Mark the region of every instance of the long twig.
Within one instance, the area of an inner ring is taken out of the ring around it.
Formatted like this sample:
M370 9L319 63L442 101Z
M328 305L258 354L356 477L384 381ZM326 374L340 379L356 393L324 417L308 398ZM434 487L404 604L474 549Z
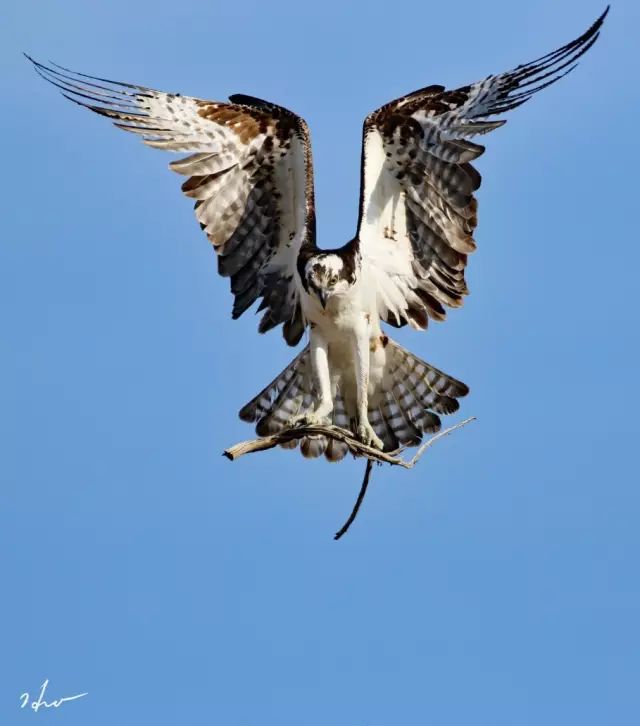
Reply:
M367 490L374 462L369 458L366 465L364 477L358 497L351 513L344 524L334 536L334 540L338 540L347 532L357 515Z
M370 460L410 469L414 467L426 450L438 440L473 421L476 417L470 417L440 432L429 439L422 444L413 458L406 460L402 459L398 454L402 453L403 449L390 453L381 451L366 445L354 438L350 432L339 427L328 425L298 426L284 430L276 434L242 442L224 450L223 455L233 461L246 454L267 450L292 440L298 440L308 436L315 436L322 435L345 443L354 456L362 456Z
M335 534L334 539L338 540L345 534L357 516L368 487L374 462L411 469L416 465L421 457L436 441L475 420L475 417L470 417L433 436L422 444L414 456L407 460L400 458L403 448L390 453L381 451L366 445L354 438L350 431L334 426L317 425L309 426L298 426L290 428L273 435L239 443L225 450L222 454L233 461L246 454L267 450L288 442L301 439L307 436L317 436L322 435L332 439L344 442L354 456L361 456L367 459L364 477L359 494L351 514L341 529Z

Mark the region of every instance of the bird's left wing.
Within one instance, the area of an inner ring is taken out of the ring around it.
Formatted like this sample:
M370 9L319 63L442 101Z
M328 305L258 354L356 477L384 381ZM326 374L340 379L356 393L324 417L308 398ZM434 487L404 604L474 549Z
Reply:
M505 120L490 120L491 116L508 111L524 103L535 93L556 81L575 67L577 60L597 39L608 8L599 19L580 37L555 51L512 70L454 90L435 85L427 87L387 104L368 116L364 124L358 240L364 266L377 290L379 316L397 327L408 323L418 329L426 329L429 318L443 320L446 306L459 307L468 291L464 275L468 255L477 248L472 235L477 224L477 205L474 193L480 186L481 176L470 163L484 152L485 147L470 141L472 137L489 132L504 124Z
M47 67L29 58L40 75L61 89L66 98L112 120L117 127L139 135L151 147L178 152L188 152L190 156L170 163L172 170L189 177L182 187L184 193L195 200L196 217L218 254L218 269L220 274L231 278L231 291L235 296L232 317L237 318L261 296L262 300L259 310L265 310L258 329L263 332L281 324L286 342L293 346L301 339L304 327L295 275L295 266L298 250L304 243L315 245L315 219L311 155L308 129L303 119L284 108L249 96L230 96L231 103L208 101L75 73L59 66Z

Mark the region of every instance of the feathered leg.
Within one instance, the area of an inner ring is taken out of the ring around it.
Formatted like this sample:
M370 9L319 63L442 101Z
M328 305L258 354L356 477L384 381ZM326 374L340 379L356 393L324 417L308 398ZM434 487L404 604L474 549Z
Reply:
M328 344L320 332L312 327L310 337L310 359L316 397L314 408L300 416L295 417L290 421L290 425L301 423L307 425L325 423L333 410L333 406L328 355Z
M368 325L364 331L358 331L355 338L355 363L357 419L357 436L364 443L379 449L384 449L384 444L375 432L368 418L368 396L370 361L370 342Z

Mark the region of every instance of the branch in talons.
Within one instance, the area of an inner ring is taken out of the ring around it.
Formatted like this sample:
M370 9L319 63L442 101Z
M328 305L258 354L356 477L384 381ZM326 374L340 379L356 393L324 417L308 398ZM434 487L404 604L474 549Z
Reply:
M242 442L224 450L223 455L233 461L244 455L271 449L281 444L311 436L322 435L345 443L354 456L360 456L375 462L384 463L409 469L414 467L426 450L432 446L436 441L475 420L475 417L470 417L436 434L424 442L411 459L404 459L399 456L405 450L403 449L388 453L366 445L354 438L351 432L336 426L319 424L308 426L298 426L284 430L276 434L252 440Z
M438 440L474 421L476 417L470 417L436 434L421 444L416 453L411 459L403 459L400 455L405 449L387 453L366 445L354 438L350 431L334 426L317 425L292 427L273 435L239 443L225 450L222 454L232 461L246 454L269 450L281 444L315 435L322 435L345 443L353 455L368 459L364 477L358 497L351 514L343 526L334 536L336 540L344 535L355 519L362 503L370 480L373 463L386 463L390 465L410 469L414 467L428 448Z

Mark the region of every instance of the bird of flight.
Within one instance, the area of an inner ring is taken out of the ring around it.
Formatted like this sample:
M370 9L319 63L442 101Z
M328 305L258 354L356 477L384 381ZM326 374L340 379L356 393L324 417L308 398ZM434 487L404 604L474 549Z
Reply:
M170 164L171 170L188 177L181 190L195 201L195 215L218 256L218 273L230 279L234 300L232 316L237 318L260 298L260 333L281 325L285 341L295 347L308 329L310 342L274 380L239 412L242 420L255 422L258 435L272 434L297 424L329 423L350 430L361 442L387 451L419 443L423 434L440 429L439 415L455 412L468 386L403 349L382 331L380 322L426 330L429 320L444 320L447 307L459 307L468 291L465 280L466 257L477 248L472 235L478 222L475 194L482 179L472 164L486 148L470 139L497 129L506 120L493 118L518 106L571 71L597 38L608 9L579 38L527 64L451 91L433 84L386 104L366 117L363 132L359 214L356 236L340 248L321 250L316 243L313 173L309 130L304 120L281 106L246 95L231 95L229 103L198 99L76 73L57 65L48 67L30 59L39 75L60 88L65 97L114 121L117 127L140 135L148 146L189 155ZM305 437L300 444L303 455L338 461L347 453L346 443L321 436Z

